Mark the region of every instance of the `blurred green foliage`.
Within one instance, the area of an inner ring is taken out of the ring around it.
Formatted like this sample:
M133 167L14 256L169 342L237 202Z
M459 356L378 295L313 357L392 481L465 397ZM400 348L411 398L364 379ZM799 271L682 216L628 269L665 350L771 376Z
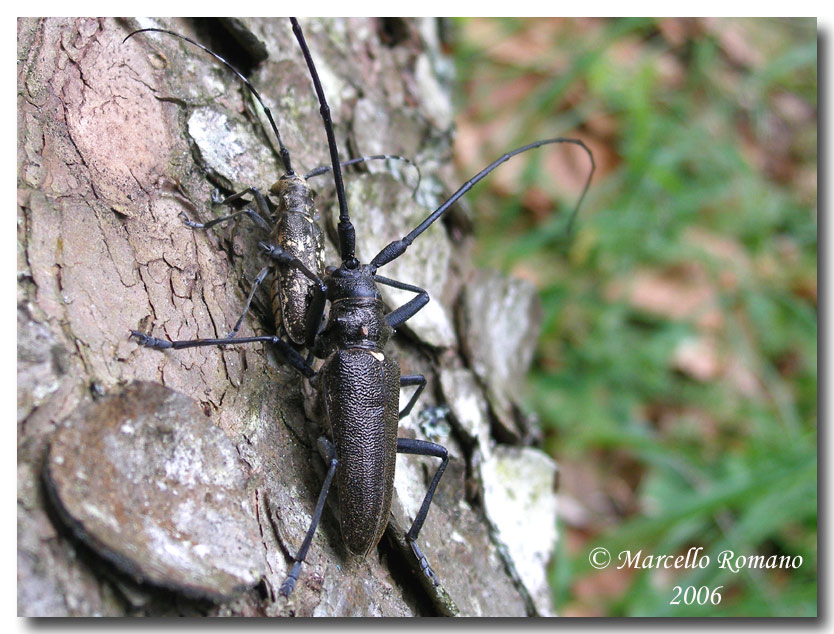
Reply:
M455 53L459 70L461 135L473 134L478 156L459 160L467 177L504 151L543 137L576 136L593 147L599 168L569 242L564 235L565 224L587 170L587 159L571 146L522 154L511 179L477 187L470 199L478 214L479 263L527 277L539 286L544 309L544 327L530 379L529 406L540 415L548 449L563 466L589 464L599 473L600 489L589 492L563 475L562 496L581 500L602 496L609 504L586 509L589 520L564 526L551 577L558 611L567 614L681 616L809 616L817 613L817 286L816 157L817 49L815 20L467 20L459 22ZM623 572L614 587L588 564L588 552L595 546L657 555L681 553L700 545L713 562L704 570ZM802 555L804 562L798 570L723 570L714 562L725 548L744 555ZM720 605L670 605L674 586L723 586ZM561 155L558 175L547 156Z

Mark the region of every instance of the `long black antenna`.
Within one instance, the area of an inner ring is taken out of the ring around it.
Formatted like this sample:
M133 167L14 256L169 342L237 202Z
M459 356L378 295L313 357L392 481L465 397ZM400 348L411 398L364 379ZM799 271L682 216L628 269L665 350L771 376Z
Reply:
M270 110L266 105L258 92L247 78L230 63L219 55L209 49L203 45L187 37L172 31L158 28L146 28L131 32L123 41L123 43L136 34L147 32L155 32L167 34L183 40L203 50L232 71L244 84L251 92L260 104L266 115L276 136L279 145L281 160L283 164L287 175L293 176L294 172L292 168L289 153L283 143L277 126Z
M433 212L419 225L406 236L387 245L371 262L371 266L375 269L384 265L395 259L404 253L408 246L449 208L475 185L497 167L517 154L549 144L560 143L568 143L577 145L583 148L590 158L591 169L582 192L571 214L566 231L569 235L575 218L588 189L595 169L595 164L592 152L581 140L569 138L560 137L542 140L518 148L501 156L461 186L452 196Z
M339 221L337 228L339 237L341 257L345 266L352 269L357 267L359 263L355 256L355 232L349 216L338 151L329 107L327 103L319 77L301 28L296 18L290 18L295 36L300 46L312 78L320 104L320 113L324 122L331 158L332 167L340 211Z

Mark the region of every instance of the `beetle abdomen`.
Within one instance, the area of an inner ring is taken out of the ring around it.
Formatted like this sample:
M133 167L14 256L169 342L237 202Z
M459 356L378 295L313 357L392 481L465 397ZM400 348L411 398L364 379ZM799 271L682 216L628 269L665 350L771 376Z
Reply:
M321 369L324 403L333 438L339 464L336 472L343 539L350 552L364 556L378 543L388 522L393 491L397 439L400 373L398 364L380 352L361 348L349 348L335 352Z

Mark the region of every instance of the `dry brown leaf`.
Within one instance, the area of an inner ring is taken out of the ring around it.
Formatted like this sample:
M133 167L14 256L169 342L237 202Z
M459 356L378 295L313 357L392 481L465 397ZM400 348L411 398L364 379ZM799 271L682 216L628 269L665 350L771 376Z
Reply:
M739 357L730 357L726 363L723 375L737 391L748 398L754 398L761 397L763 393L761 384L758 378L743 362Z
M722 364L717 349L717 344L713 337L700 336L688 338L681 341L673 352L672 363L674 368L699 381L706 382L718 378L722 371Z
M799 125L806 124L810 122L816 122L817 114L816 108L794 93L781 91L774 94L771 98L772 105L781 118L787 122L794 125Z
M722 49L735 64L752 68L760 67L765 62L763 53L755 46L748 41L744 21L731 19L717 18L707 18L703 21L708 31L716 36Z
M630 585L633 572L630 568L617 569L617 565L610 565L606 569L594 572L589 575L581 577L575 582L573 588L575 597L581 602L588 601L599 601L604 598L612 598L620 596L627 590ZM591 542L586 550L590 551L594 547ZM612 564L617 564L616 560L612 560ZM611 554L616 557L616 552Z
M650 270L642 270L632 275L631 282L618 281L610 285L605 294L612 299L617 299L627 292L627 300L633 307L676 320L694 320L702 328L719 328L724 321L717 304L715 291L700 266L693 264L682 269L665 272Z
M640 61L643 56L645 49L643 42L636 36L627 36L620 39L611 44L607 52L607 57L614 66L627 69L632 68Z
M490 56L494 61L508 65L523 66L553 73L565 72L573 61L569 51L554 47L554 42L558 40L558 34L560 30L559 19L547 18L527 21L522 29L510 37L506 37L490 49Z
M700 227L693 226L686 229L683 237L684 241L702 249L710 255L730 266L740 273L748 273L751 268L751 261L745 248L735 239L726 235L716 234Z

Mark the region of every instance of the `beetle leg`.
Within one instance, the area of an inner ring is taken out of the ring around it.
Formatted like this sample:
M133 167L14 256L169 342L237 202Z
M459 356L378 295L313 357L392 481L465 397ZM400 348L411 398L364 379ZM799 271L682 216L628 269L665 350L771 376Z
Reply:
M418 545L416 541L420 530L425 520L436 488L444 472L449 460L447 448L435 443L416 439L398 438L397 443L397 453L413 454L436 457L443 459L430 484L420 509L411 527L405 536L419 562L421 570L435 585L439 585L438 579Z
M245 195L251 193L259 210L263 216L259 215L255 210L250 207L210 221L205 223L200 223L192 221L183 213L180 214L183 218L186 225L193 229L207 229L219 224L232 220L244 215L248 217L252 220L261 228L270 233L272 227L262 216L271 217L271 212L265 198L257 188L250 187L237 194L234 194L226 198L220 198L217 191L213 192L212 197L212 203L219 205L228 205L232 202Z
M253 282L253 284L242 313L231 332L227 335L226 339L231 339L236 336L242 324L243 320L248 312L255 293L260 284L263 282L271 267L268 266L263 268Z
M374 277L375 281L381 284L402 290L414 292L418 295L408 302L385 315L385 319L392 328L395 328L412 317L429 302L429 296L426 290L414 285L409 284L381 276L375 275Z
M399 419L401 419L408 415L422 392L426 385L426 378L422 375L404 375L400 377L400 387L417 385L418 387L403 410L399 414Z
M259 246L267 256L277 262L297 269L305 276L319 286L319 291L325 295L327 291L327 287L323 280L316 274L308 269L300 259L279 246L271 243L263 242L259 242Z
M216 225L236 218L245 215L250 218L263 229L269 231L271 226L258 214L252 208L248 207L243 210L233 213L229 215L214 219L206 223L199 223L192 221L183 213L180 214L183 218L185 224L193 229L207 229Z
M306 348L312 349L317 335L322 328L327 294L327 285L317 274L312 271L298 258L281 247L271 243L259 242L259 246L267 257L271 258L281 265L296 269L316 285L308 310L310 325L314 324L318 321L316 328L308 327L305 344Z
M275 335L231 338L182 340L170 341L159 339L135 330L131 330L131 337L135 337L139 345L159 350L168 349L181 349L195 347L232 345L258 342L271 343L276 346L289 364L307 378L313 378L317 373L306 360L295 349Z
M257 188L253 187L249 188L225 198L220 198L214 193L212 197L212 202L219 205L230 205L231 203L248 194L252 194L258 210L263 216L270 217L271 213L267 202L265 198ZM271 230L270 226L266 223L267 230Z
M322 514L327 495L338 463L332 444L326 438L319 438L319 448L327 453L330 462L328 471L317 502L311 523L304 540L294 559L294 564L289 574L280 587L279 594L287 598L293 590L300 573L301 567L306 556Z

